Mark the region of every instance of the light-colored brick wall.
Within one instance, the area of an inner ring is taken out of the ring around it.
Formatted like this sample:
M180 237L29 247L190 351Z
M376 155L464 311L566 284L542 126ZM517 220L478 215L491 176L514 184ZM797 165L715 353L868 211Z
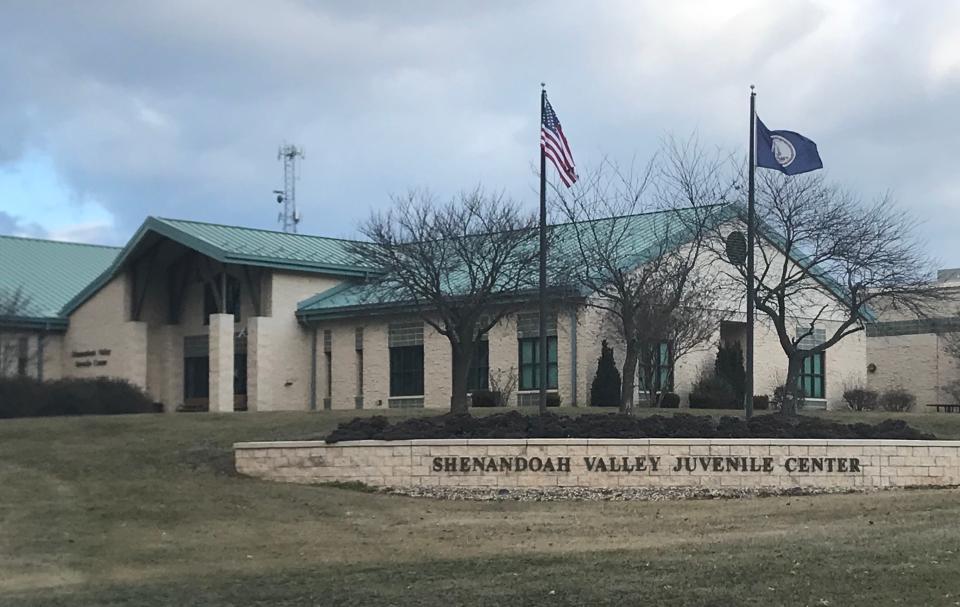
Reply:
M322 398L326 391L326 379L322 337L325 330L331 330L333 349L333 388L332 409L353 408L356 391L356 371L355 328L364 328L364 408L388 408L390 399L388 327L391 322L404 321L419 321L416 316L378 316L357 319L322 322L318 324L318 390ZM424 406L430 408L449 408L452 379L452 361L451 348L449 339L424 322ZM488 335L490 370L492 376L499 375L517 374L518 360L517 315L508 315L492 328ZM571 405L571 351L570 310L563 310L558 319L558 355L559 391L564 404ZM516 387L510 405L517 405Z
M186 285L178 324L168 324L169 298L166 280L153 280L148 285L139 322L129 321L131 311L129 276L120 274L74 312L61 348L54 348L64 375L85 377L105 375L127 379L145 388L155 400L164 402L169 412L183 403L183 340L187 337L208 335L210 328L204 321L204 286L199 280L192 280ZM241 281L240 314L220 326L225 341L228 332L234 340L255 324L257 328L256 356L248 351L248 392L252 383L256 394L248 398L248 407L255 410L307 409L310 396L310 329L300 326L295 316L297 302L338 284L339 280L312 274L264 271L258 274L264 302L262 314L276 311L272 317L254 317L254 306L240 267L228 266L226 271ZM111 353L103 367L75 368L71 351L110 349ZM211 376L216 369L211 363ZM221 271L214 263L213 271Z
M209 322L209 412L234 412L234 316L227 314L210 314Z
M269 304L272 316L258 321L261 344L258 349L257 410L265 411L278 410L305 410L310 407L311 383L310 379L312 330L299 324L295 314L299 302L339 284L339 279L313 274L275 271L267 283L270 287ZM317 408L322 407L322 393L318 384ZM318 348L318 358L322 359L322 342Z
M43 373L44 379L49 380L58 379L63 376L63 352L64 338L63 334L55 333L57 334L48 334L38 338L43 340Z
M108 376L124 379L145 389L147 385L148 334L146 322L129 321L129 297L127 276L122 274L112 280L70 315L70 325L64 337L62 355L63 375L69 377L91 377ZM98 355L89 357L75 357L74 353L96 351ZM105 361L104 365L76 366L86 361ZM99 353L107 350L111 351L109 355Z
M516 390L520 384L517 375L518 354L517 331L517 319L515 315L511 315L500 320L488 333L488 353L491 377L494 381L507 382L509 378L513 378L514 386L514 394L511 398L511 405L516 405Z
M945 389L951 382L960 380L960 369L955 359L946 351L944 338L934 333L894 336L872 336L867 339L868 363L876 364L876 371L867 375L867 382L870 388L880 392L893 388L904 388L916 396L918 409L926 409L925 405L950 403L955 402Z
M326 378L322 347L323 330L331 330L333 339L333 409L353 408L356 385L354 333L357 326L364 326L364 408L386 407L389 400L389 355L387 329L389 323L398 320L416 320L409 317L375 317L327 322L318 324L318 390L321 397L325 394ZM562 309L557 317L559 391L564 405L587 406L600 352L601 341L606 338L613 348L617 365L622 365L623 348L613 329L602 322L602 312L595 308ZM864 334L858 333L846 338L828 350L826 357L826 399L828 408L843 408L842 393L845 386L866 383ZM425 375L425 407L448 408L451 382L451 360L449 340L424 324ZM772 395L775 387L785 380L787 361L771 323L760 317L757 326L756 341L756 394ZM501 320L488 334L490 374L518 372L517 316L511 315ZM710 341L680 361L676 367L675 388L681 399L681 406L687 406L687 397L702 365L713 365L720 333L719 328ZM571 317L576 314L576 401L573 400L572 365L572 329ZM818 322L830 331L835 322ZM517 405L516 392L510 404Z
M373 486L544 487L572 486L587 487L645 487L686 486L709 487L865 489L918 486L952 486L960 484L960 441L899 441L740 439L475 439L469 440L362 441L328 444L319 441L242 443L234 445L237 472L268 480L303 483L357 481ZM509 471L500 458L513 462ZM603 461L605 470L599 470L596 461Z
M371 319L363 320L364 334L364 408L387 408L389 397L389 347L387 322L382 319ZM360 326L360 324L346 323L350 326ZM424 403L428 406L432 403Z

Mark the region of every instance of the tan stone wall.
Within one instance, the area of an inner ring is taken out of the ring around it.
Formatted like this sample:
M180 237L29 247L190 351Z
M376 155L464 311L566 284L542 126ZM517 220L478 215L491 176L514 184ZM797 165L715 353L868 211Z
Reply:
M295 314L299 302L339 284L341 280L314 274L278 272L272 273L272 280L266 281L270 286L269 307L273 316L258 320L261 343L258 349L258 401L255 408L262 411L279 410L307 410L310 405L311 338L312 330L299 324ZM322 407L322 392L318 384L317 407ZM318 349L318 357L322 362L322 332ZM322 371L322 365L318 365L318 371Z
M418 320L413 316L379 316L318 323L318 339L317 360L319 401L325 395L327 382L323 346L323 331L331 330L333 364L332 409L353 409L356 393L356 373L355 331L358 326L364 328L363 380L364 408L387 408L390 404L388 327L391 322ZM450 404L450 388L452 384L452 358L449 340L424 322L424 406L430 408L448 408ZM489 359L491 375L517 373L518 359L517 325L516 315L510 315L499 322L488 334ZM567 310L560 313L558 320L558 355L559 389L564 405L572 405L570 315L572 311ZM510 404L517 405L516 389Z
M210 314L209 319L209 412L234 412L234 356L235 352L234 343L234 315L224 314Z
M488 350L491 378L502 377L504 381L511 375L516 378L515 389L510 405L517 405L516 387L518 387L517 366L518 362L517 319L515 315L511 315L500 320L488 333Z
M318 393L321 399L326 393L326 376L322 343L323 330L331 329L333 342L333 409L353 408L356 394L356 377L355 328L364 327L364 408L387 407L389 398L389 357L387 327L391 321L414 319L409 317L374 317L332 321L318 324ZM602 314L597 308L561 309L557 317L559 391L564 405L588 406L602 339L607 339L613 348L617 366L622 365L623 348L613 329L602 322ZM846 338L828 350L826 357L827 384L825 405L832 409L843 408L842 393L845 386L866 383L865 341L862 332ZM451 359L448 339L424 324L425 385L425 407L448 408L451 379ZM758 318L756 338L756 394L772 395L775 388L786 379L787 362L772 325L765 318ZM509 315L493 328L488 337L491 376L497 373L518 373L517 315ZM683 408L688 404L687 396L703 364L713 365L720 333L719 328L709 343L679 361L676 368L675 386ZM576 335L576 391L573 382L573 331ZM833 320L817 323L830 331L836 324ZM515 392L511 404L516 405L517 397ZM570 321L575 314L576 325Z
M960 441L779 440L767 439L477 439L465 440L360 441L328 445L320 441L244 443L234 444L236 468L240 473L264 479L302 483L357 481L374 486L548 487L567 486L602 487L643 487L648 486L872 488L918 486L950 486L960 484ZM527 469L518 472L519 462L513 459L514 470L506 470L499 458L524 458ZM592 472L587 465L587 458L595 463ZM605 470L599 471L597 461L603 461ZM548 458L554 471L545 470ZM472 458L484 458L480 467ZM736 470L726 458L736 460ZM569 458L566 468L560 458Z
M61 334L49 334L41 338L44 340L43 347L44 356L43 365L43 369L44 379L49 380L58 379L63 376L63 352L64 336Z
M62 359L63 375L69 377L92 377L107 376L125 379L136 385L146 389L148 376L147 367L148 338L147 323L129 321L129 298L127 277L121 274L110 282L77 309L70 317L70 324L63 340ZM92 351L99 352L95 357L73 357L74 352ZM102 365L76 366L88 360L106 362ZM110 350L110 355L99 355L100 350Z
M918 410L927 410L927 404L946 404L956 402L946 389L949 384L960 379L960 363L947 352L945 335L938 335L928 326L921 328L932 332L892 336L874 335L867 338L867 362L876 365L876 371L868 374L867 381L870 388L880 392L894 388L904 388L916 396ZM960 315L960 284L955 279L945 279L938 284L945 289L945 299L932 302L922 316L928 320L950 320ZM893 307L889 301L877 301L872 304L881 322L892 321L912 321L918 319L918 315L912 311Z
M950 382L960 380L960 369L956 360L946 352L943 337L933 333L895 336L876 336L867 338L868 363L876 364L876 371L867 375L868 384L871 389L881 391L893 388L905 388L917 397L917 410L926 410L925 404L952 403L953 399L944 389Z

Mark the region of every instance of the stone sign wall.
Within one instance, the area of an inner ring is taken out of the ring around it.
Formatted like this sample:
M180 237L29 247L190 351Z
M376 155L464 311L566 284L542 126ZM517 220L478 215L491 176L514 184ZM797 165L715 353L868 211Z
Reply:
M373 486L546 487L729 487L876 488L896 486L960 486L960 441L914 441L738 439L472 439L452 440L358 441L328 444L319 441L238 443L234 445L237 472L258 478L301 483L358 481Z

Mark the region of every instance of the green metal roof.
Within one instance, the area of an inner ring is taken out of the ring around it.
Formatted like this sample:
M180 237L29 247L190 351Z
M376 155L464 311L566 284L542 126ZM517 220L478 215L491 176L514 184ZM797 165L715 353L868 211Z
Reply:
M677 213L694 213L692 209L649 213L578 223L580 231L596 224L598 239L611 230L619 238L622 231L629 234L628 245L624 247L622 267L635 267L654 257L662 246L665 236L675 247L689 241L690 236ZM349 317L357 314L398 311L411 303L392 298L375 282L353 281L336 286L299 303L296 315L303 321ZM579 255L576 234L577 224L566 223L551 226L554 238L553 255L574 257ZM745 211L735 203L709 206L714 214L711 219L718 224L744 216ZM843 287L824 274L807 268L812 277L842 302L849 297ZM758 233L783 251L783 238L765 226L760 226ZM876 321L875 313L865 305L859 313L866 322ZM805 267L803 256L794 254L793 259ZM451 293L457 286L453 283Z
M109 267L63 307L64 314L70 313L107 283L135 253L145 238L154 233L170 239L222 263L258 266L297 271L321 273L349 277L366 277L377 271L349 252L354 241L332 238L183 220L148 217Z
M9 236L0 236L0 293L8 297L20 289L27 302L26 310L16 312L15 316L0 319L0 323L21 326L41 326L60 327L65 326L65 320L60 313L65 304L85 288L113 262L121 249L112 247Z
M355 275L365 275L373 269L352 255L349 248L354 241L333 238L182 220L149 217L144 226L160 230L165 226L171 230L162 232L178 241L182 236L190 239L190 245L213 257L227 262L260 265Z
M622 262L623 267L634 267L652 258L661 245L665 236L677 246L689 240L684 223L676 213L695 213L693 208L677 211L655 212L579 223L579 229L592 223L597 226L598 237L602 237L604 230L627 234ZM353 314L381 310L393 311L410 303L389 296L383 287L374 282L355 281L333 287L299 303L297 315L303 320L339 318ZM576 233L577 225L569 223L550 226L554 238L553 255L572 257L579 254ZM728 205L713 205L714 221L724 221L735 217L735 211ZM531 288L536 284L536 268L531 268ZM451 294L456 292L456 276L449 285Z

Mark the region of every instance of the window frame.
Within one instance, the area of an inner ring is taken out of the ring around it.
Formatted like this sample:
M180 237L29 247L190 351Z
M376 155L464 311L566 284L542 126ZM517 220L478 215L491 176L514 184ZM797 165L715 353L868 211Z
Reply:
M532 391L540 389L540 364L539 360L540 350L540 337L520 337L518 341L518 391ZM547 335L548 359L548 377L547 390L558 390L559 379L558 366L558 345L557 336ZM532 345L532 360L525 360L524 355L525 345ZM529 376L524 372L528 370L532 372L532 377L531 381L526 381Z
M184 365L183 396L185 400L194 399L209 399L209 355L194 355L183 357Z
M485 391L489 390L489 342L486 340L477 340L475 343L475 348L472 356L467 378L467 392L470 393L477 391Z
M656 391L649 390L644 384L647 365L640 359L638 367L637 387L641 393L654 394L665 391L671 393L674 389L674 366L673 353L671 345L668 341L660 341L655 356L656 362L655 362L658 372L655 377L656 386L655 384Z
M826 350L808 354L803 359L797 380L805 398L812 399L826 399ZM819 359L819 370L816 369L816 359ZM814 388L817 387L817 380L819 380L819 390L815 392Z
M17 342L17 377L27 377L28 373L29 359L29 338L25 336L19 336Z
M389 347L389 363L390 397L409 397L424 396L424 348L422 343L416 345L394 346Z

